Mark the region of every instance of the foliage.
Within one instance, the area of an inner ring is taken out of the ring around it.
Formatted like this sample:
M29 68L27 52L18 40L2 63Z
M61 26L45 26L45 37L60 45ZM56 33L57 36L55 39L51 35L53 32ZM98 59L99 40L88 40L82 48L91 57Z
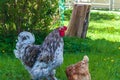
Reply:
M1 35L0 38L0 43L1 41L0 46L0 53L5 54L11 55L13 52L14 47L15 49L15 44L16 40L15 42L15 37L13 37L13 34L10 34L5 36Z
M72 11L73 10L69 9L64 11L65 19L66 20L68 21L68 19L69 21L72 13Z
M11 53L13 52L13 48L16 42L16 38L19 32L24 31L24 30L29 31L35 34L37 39L36 41L39 42L48 34L49 30L50 27L56 16L58 12L57 13L58 7L58 0L0 0L0 42L3 42L0 45L2 48L1 47L0 52L7 52ZM39 37L39 41L38 39ZM12 48L9 48L10 47Z
M0 3L0 31L1 35L3 33L10 33L15 31L19 33L21 31L25 30L32 31L39 30L39 32L42 32L47 33L51 24L51 23L53 19L53 18L57 12L56 13L56 9L58 9L58 0L1 0Z

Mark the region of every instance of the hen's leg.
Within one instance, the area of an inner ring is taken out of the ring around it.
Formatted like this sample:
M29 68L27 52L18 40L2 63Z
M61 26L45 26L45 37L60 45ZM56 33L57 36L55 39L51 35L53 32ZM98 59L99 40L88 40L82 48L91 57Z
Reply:
M55 76L55 70L53 70L53 72L52 70L50 74L47 78L47 80L57 80L57 78Z

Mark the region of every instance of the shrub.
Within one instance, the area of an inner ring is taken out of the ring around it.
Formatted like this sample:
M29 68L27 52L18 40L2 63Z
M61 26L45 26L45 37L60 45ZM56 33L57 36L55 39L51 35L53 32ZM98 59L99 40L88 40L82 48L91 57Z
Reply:
M8 32L15 31L19 33L21 31L26 30L33 31L38 30L42 32L46 32L45 33L49 31L49 28L54 16L58 7L58 0L36 0L38 1L34 0L1 0L0 3L0 26L1 32L0 30L1 34L3 31L4 33Z
M53 17L55 17L58 12L57 13L58 7L58 0L0 0L0 42L3 42L1 43L0 44L1 48L0 49L1 52L4 51L7 53L13 53L13 46L14 48L16 41L15 43L16 38L19 33L19 32L24 31L24 30L29 31L35 34L36 38L36 40L38 43L42 42L42 39L48 34L51 24L54 19Z
M72 14L72 10L70 9L64 11L65 19L66 20L70 20L71 14Z

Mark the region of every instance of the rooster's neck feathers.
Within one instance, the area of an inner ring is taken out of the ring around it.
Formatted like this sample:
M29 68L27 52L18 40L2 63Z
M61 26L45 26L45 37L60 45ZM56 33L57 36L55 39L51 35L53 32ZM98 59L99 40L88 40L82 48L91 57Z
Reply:
M64 44L63 43L63 39L59 34L58 29L55 30L48 35L45 39L42 45L45 50L46 48L49 52L50 49L50 53L54 53L55 52L57 47L60 47L60 43Z
M41 55L47 55L44 59L46 60L44 60L42 58L39 58L41 62L41 59L43 60L43 61L49 62L47 61L52 61L53 59L57 48L59 47L63 48L64 44L63 39L59 34L58 29L55 30L48 35L45 39L41 47L42 54L43 53L45 53ZM62 43L62 47L61 45Z

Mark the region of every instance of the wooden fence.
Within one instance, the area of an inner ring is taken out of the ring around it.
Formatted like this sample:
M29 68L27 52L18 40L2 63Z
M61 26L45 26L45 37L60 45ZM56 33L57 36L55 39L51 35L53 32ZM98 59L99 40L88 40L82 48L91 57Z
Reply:
M66 0L65 4L66 8L71 8L75 2L78 3L91 3L93 9L94 8L102 8L105 9L103 8L107 9L106 8L110 10L112 10L119 9L120 11L120 0Z

